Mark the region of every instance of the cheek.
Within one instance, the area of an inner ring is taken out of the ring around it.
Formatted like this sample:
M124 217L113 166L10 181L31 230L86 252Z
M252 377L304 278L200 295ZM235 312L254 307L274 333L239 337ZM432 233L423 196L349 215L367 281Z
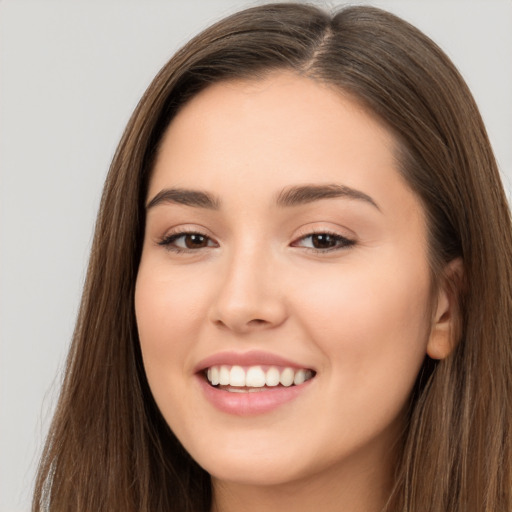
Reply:
M188 341L197 339L200 324L197 319L204 317L198 298L201 292L194 284L167 275L165 269L159 269L152 265L146 265L142 262L138 274L135 293L135 308L137 324L144 365L148 379L154 392L158 392L153 385L160 386L160 382L168 382L179 376L186 368L190 347Z
M429 274L427 266L417 268L406 261L386 261L378 265L365 265L360 270L355 266L329 274L329 279L319 277L302 282L296 289L300 294L302 313L300 317L304 328L324 353L328 372L332 372L339 385L357 392L369 386L390 385L400 394L409 393L425 355L429 326L428 308L430 293Z
M137 322L139 333L144 340L156 346L162 344L161 350L170 346L174 351L177 347L172 341L183 339L180 334L190 332L199 327L198 318L204 318L204 309L205 297L209 291L204 287L205 280L203 275L192 275L186 272L170 272L168 263L149 260L141 262L137 279L135 294L135 306Z
M137 279L135 294L135 311L144 368L150 389L162 415L173 430L186 431L185 419L189 417L194 406L193 401L189 400L188 390L186 386L194 365L195 341L200 335L201 325L205 315L203 304L199 298L205 294L197 282L192 282L182 273L171 275L166 265L159 267L159 262L142 260Z

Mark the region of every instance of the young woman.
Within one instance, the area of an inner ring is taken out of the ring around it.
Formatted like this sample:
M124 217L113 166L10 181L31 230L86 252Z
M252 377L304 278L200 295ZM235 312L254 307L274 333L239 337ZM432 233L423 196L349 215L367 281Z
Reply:
M489 142L471 93L450 61L432 41L404 21L373 7L349 7L331 16L312 6L278 3L253 8L227 18L200 34L173 57L146 91L123 136L105 186L83 299L61 396L41 465L34 501L34 511L229 511L278 510L456 512L511 510L512 249L510 214Z

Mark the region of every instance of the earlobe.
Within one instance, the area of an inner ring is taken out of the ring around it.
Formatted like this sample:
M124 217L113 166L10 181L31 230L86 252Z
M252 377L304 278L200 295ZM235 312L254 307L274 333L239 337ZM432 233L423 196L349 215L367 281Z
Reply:
M444 272L442 280L439 285L436 307L432 319L432 326L431 331L427 345L427 353L430 358L439 360L448 357L454 350L459 340L460 334L460 295L464 272L463 263L461 258L456 258L447 265Z

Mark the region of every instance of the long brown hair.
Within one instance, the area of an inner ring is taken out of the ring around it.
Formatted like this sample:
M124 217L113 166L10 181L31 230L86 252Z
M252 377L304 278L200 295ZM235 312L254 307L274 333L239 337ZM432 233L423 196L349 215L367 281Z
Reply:
M469 90L450 60L430 39L404 21L384 11L369 7L346 7L332 16L315 7L299 4L271 4L252 8L231 16L204 31L185 46L167 63L150 85L131 118L114 157L104 189L84 292L68 361L62 391L41 461L32 511L114 512L207 511L211 505L210 476L191 459L163 420L151 396L142 364L134 312L134 289L144 232L146 188L159 141L180 106L211 83L236 78L258 78L275 69L288 69L335 86L354 97L388 126L400 143L400 171L421 200L427 214L430 239L430 261L434 280L439 279L446 263L459 256L464 261L464 284L458 288L461 316L458 345L449 357L436 363L427 357L412 396L410 415L398 457L394 489L387 506L390 512L495 512L512 510L512 271L512 230L509 210L485 128Z

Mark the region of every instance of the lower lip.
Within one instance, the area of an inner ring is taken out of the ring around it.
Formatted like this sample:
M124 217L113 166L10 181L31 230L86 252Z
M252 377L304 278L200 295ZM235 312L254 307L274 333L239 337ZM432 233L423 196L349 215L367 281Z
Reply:
M261 414L272 411L294 400L308 390L313 379L308 380L302 384L288 387L284 387L280 386L269 388L263 391L236 393L238 392L230 392L210 385L201 373L197 377L203 392L209 402L215 407L221 411L230 414L241 416L247 416Z

